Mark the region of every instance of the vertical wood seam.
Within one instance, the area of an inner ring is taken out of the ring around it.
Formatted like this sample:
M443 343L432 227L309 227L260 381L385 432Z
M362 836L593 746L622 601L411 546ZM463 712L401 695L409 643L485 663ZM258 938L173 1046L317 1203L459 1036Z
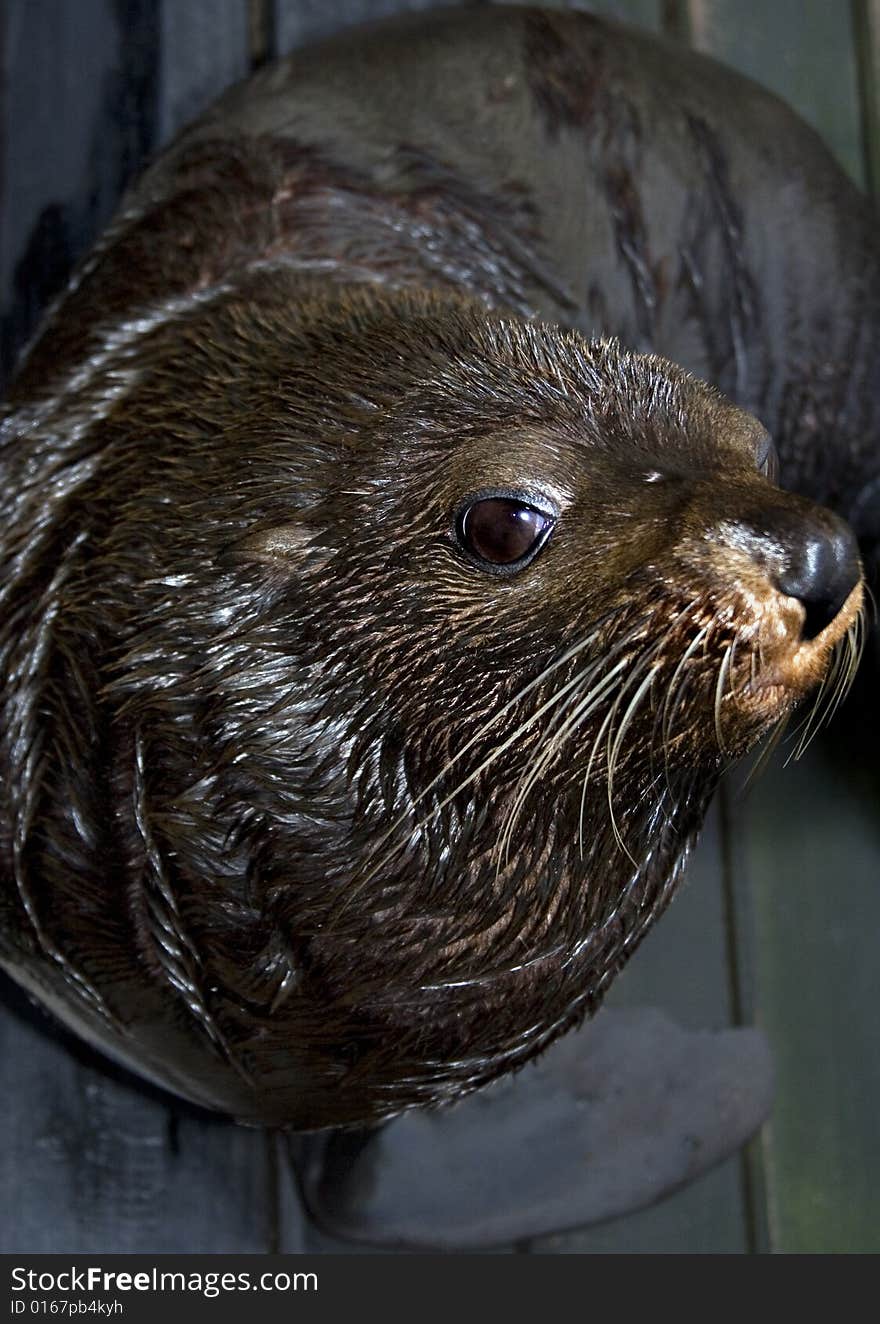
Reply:
M749 898L751 883L747 873L744 852L734 847L737 818L742 819L742 809L738 814L731 803L734 789L728 780L719 789L719 806L722 889L732 1023L739 1026L755 1025L757 1020L757 1001L754 983L752 922ZM756 1135L740 1153L740 1180L749 1253L763 1253L771 1249L767 1201L767 1189L762 1138Z
M690 9L689 0L661 0L660 13L661 32L667 37L678 41L685 45L692 45L692 35L693 27Z
M876 198L880 197L880 0L851 0L852 24L855 43L855 58L866 184L868 191Z
M278 1132L267 1129L264 1133L266 1168L266 1253L274 1255L281 1254L281 1242L282 1222L279 1166L280 1162Z
M277 33L276 12L274 0L242 0L248 7L249 58L251 71L255 71L267 62L277 56Z

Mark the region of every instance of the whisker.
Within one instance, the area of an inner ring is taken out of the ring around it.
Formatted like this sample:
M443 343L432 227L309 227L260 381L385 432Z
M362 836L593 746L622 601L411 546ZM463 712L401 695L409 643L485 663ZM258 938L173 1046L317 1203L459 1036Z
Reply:
M732 650L734 646L735 640L726 647L720 666L715 689L714 718L715 731L720 753L723 757L727 757L721 726L721 705L724 693L724 687L730 672Z
M827 723L831 721L851 688L861 659L863 644L861 633L861 613L849 628L843 642L845 648L841 648L842 665L833 700L828 710L823 716L823 721Z
M853 684L863 653L867 637L864 606L836 648L833 659L826 672L806 719L798 727L794 735L801 735L795 748L789 756L785 763L802 758L820 729L831 721Z
M606 739L606 761L608 759L611 730L620 705L629 689L637 678L642 665L650 662L656 654L659 645L654 646L634 660L631 674L622 687L612 706L600 725L594 740L583 781L580 802L578 837L580 855L583 859L583 830L587 789L589 785L596 756L604 738ZM618 838L613 808L610 804L612 828ZM621 839L620 844L626 853L629 854Z
M526 773L516 794L499 840L499 868L509 862L509 849L516 820L531 790L552 762L562 744L588 717L619 681L620 670L627 665L627 659L623 658L595 684L591 685L586 694L577 700L575 707L563 721L531 768Z
M584 853L584 837L583 833L587 791L591 778L593 765L604 735L616 712L616 708L623 696L623 690L600 725L594 740L583 781L580 801L579 824L578 837L580 858L583 859Z
M376 844L380 850L406 822L411 812L443 779L454 765L487 734L489 730L517 704L552 674L595 641L595 631L549 665L490 717L468 741L458 750L420 793L414 797L410 805L389 827ZM413 831L417 831L428 824L463 790L485 770L548 711L562 700L569 691L582 682L579 674L567 682L517 727L478 767L474 769L442 800L438 803L427 817L414 826ZM360 880L360 887L370 881L404 843L400 844L380 859ZM350 895L356 895L353 888Z
M562 705L558 706L554 715L556 720L546 733L545 745L534 761L523 773L518 783L498 841L499 866L508 864L511 839L515 822L531 789L551 762L562 742L578 723L578 719L591 709L591 701L602 697L604 692L599 685L590 685L591 675L586 681L588 693L575 699L575 709L566 713ZM623 659L613 671L617 672L626 663Z
M684 671L688 663L709 633L709 626L703 626L698 632L682 656L673 673L667 688L667 697L663 707L663 743L665 747L668 743L676 711L683 693ZM676 688L680 675L682 682L677 693Z
M546 682L547 678L594 643L600 632L599 627L552 662L487 720L413 800L408 808L390 826L377 843L377 849L381 849L407 821L413 808L430 793L466 752L479 742L494 725L528 694ZM468 773L427 815L413 826L406 839L426 827L453 800L542 718L544 714L560 704L567 694L584 683L584 673L580 672L566 682L532 713L475 768ZM405 839L393 844L348 890L337 908L340 914L355 900L362 890L395 856L407 844ZM593 671L635 640L649 618L645 616L634 621L626 635L594 665Z
M638 863L624 842L618 827L613 805L613 782L616 765L623 739L630 724L643 699L652 686L659 667L655 665L651 667L632 699L622 719L608 757L607 789L608 803L613 834L619 846L638 868ZM609 729L609 741L611 735Z
M822 725L821 714L823 707L827 702L837 667L837 658L825 674L811 702L804 718L800 721L792 734L794 745L783 766L788 767L791 762L799 760Z
M786 712L776 723L769 737L765 742L740 789L740 794L744 795L748 793L753 785L765 770L784 735L791 718L791 712Z

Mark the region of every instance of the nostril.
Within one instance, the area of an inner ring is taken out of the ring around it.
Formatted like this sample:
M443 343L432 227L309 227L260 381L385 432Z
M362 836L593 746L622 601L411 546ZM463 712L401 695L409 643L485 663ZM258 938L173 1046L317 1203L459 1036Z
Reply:
M802 598L801 600L805 608L805 618L801 633L804 640L809 641L817 637L835 618L846 599L847 594L834 605L826 600L819 601Z
M781 540L781 554L773 577L776 587L783 593L799 600L805 608L805 619L802 634L806 640L815 638L836 616L862 576L856 539L848 525L830 512L817 508L814 517L803 521L798 532L792 527Z

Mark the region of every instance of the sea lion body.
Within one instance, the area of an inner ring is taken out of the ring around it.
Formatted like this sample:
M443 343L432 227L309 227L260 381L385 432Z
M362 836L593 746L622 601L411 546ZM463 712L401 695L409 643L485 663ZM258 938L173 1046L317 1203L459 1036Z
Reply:
M356 34L266 72L227 97L150 168L50 316L14 382L4 423L3 757L3 965L71 1024L122 1060L189 1097L246 1119L310 1128L380 1120L415 1104L448 1101L528 1059L592 1008L669 898L720 771L817 684L859 611L858 565L842 522L811 502L829 499L845 515L867 509L876 421L876 264L866 211L814 138L774 101L729 75L733 109L719 98L717 66L693 58L680 88L665 49L585 15L474 10ZM480 502L543 522L546 539L526 561L494 564L466 540ZM669 362L587 342L546 322L653 347L707 376L772 426L795 497L771 487L765 427ZM815 549L832 561L816 628L801 571ZM796 239L778 212L811 216Z

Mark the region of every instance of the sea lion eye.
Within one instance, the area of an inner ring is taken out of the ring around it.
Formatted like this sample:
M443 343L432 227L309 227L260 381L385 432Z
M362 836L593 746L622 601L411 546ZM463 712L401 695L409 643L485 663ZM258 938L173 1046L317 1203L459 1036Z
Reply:
M471 555L488 567L513 569L522 567L531 560L551 532L555 522L552 516L522 500L512 497L493 496L473 502L462 511L457 522L457 532L460 543Z

